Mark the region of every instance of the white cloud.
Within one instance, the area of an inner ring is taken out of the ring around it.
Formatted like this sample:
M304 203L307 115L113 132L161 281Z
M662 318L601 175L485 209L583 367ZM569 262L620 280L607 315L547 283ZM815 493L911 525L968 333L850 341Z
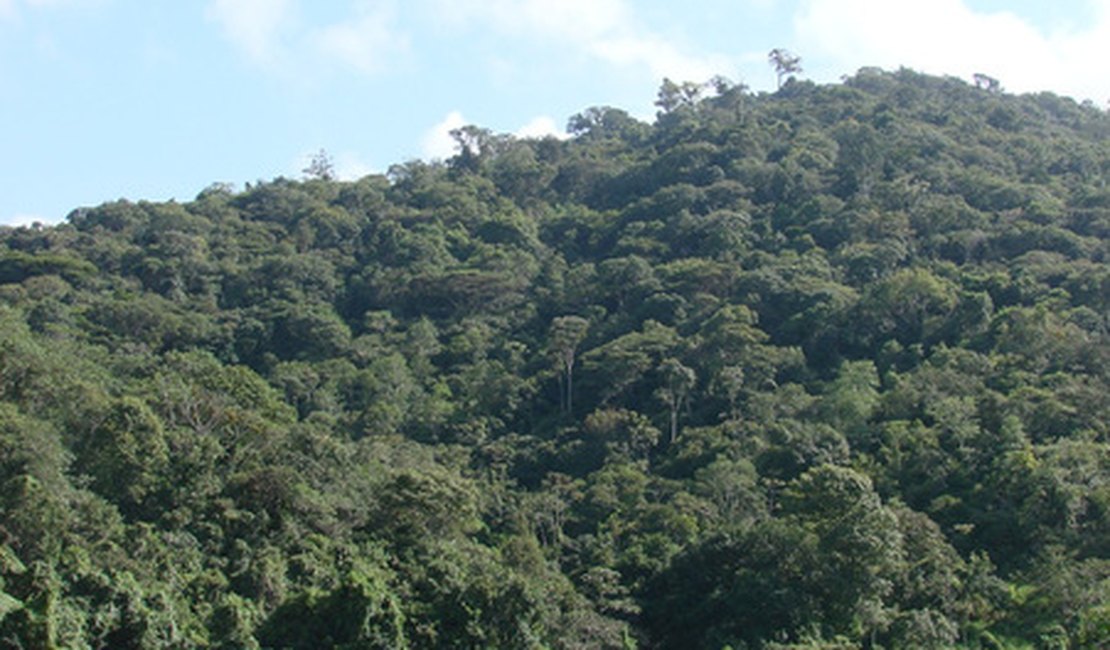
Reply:
M304 77L316 76L320 69L317 65L338 63L368 75L379 72L387 66L389 56L408 49L408 38L394 26L393 2L352 2L353 14L344 20L325 25L309 25L300 11L300 0L211 0L205 11L206 18L220 27L225 37L237 47L254 63L269 69Z
M376 173L371 165L360 158L358 154L351 152L343 152L336 155L334 162L335 174L339 180L348 181L357 180L371 174Z
M727 73L733 67L724 57L683 52L678 46L652 30L639 26L630 5L624 0L438 0L436 4L441 19L453 24L484 23L505 34L520 38L545 38L564 42L590 57L621 68L644 67L656 78L666 76L681 80L704 80L716 74Z
M963 0L804 0L795 18L797 40L807 48L802 55L844 72L870 65L892 68L903 66L926 72L969 77L977 71L998 78L1007 90L1019 92L1049 89L1083 98L1093 98L1100 103L1110 96L1110 83L1098 68L1110 58L1110 1L1092 0L1097 18L1082 29L1044 33L1011 12L977 12L968 7Z
M62 220L58 218L50 218L39 215L22 213L13 215L6 217L0 218L0 226L8 226L12 227L31 226L36 224L49 225L55 225Z
M253 63L266 66L276 63L280 56L282 34L290 28L296 9L295 0L214 0L206 7L205 14L207 19L218 24L224 33L225 37L244 52Z
M598 57L610 63L621 65L634 65L639 64L647 66L655 78L665 77L680 81L704 81L731 68L731 64L724 56L694 56L682 53L672 44L652 35L601 39L591 44L590 51Z
M560 139L565 139L569 137L564 131L558 128L554 119L546 115L542 115L533 119L518 129L514 135L520 138L537 138L554 137Z
M630 17L623 0L439 0L434 3L436 14L440 19L454 23L485 22L503 32L524 35L539 33L579 39L596 38L629 21Z
M321 52L346 64L365 74L373 74L383 69L387 58L392 53L408 49L408 40L394 29L392 12L385 8L363 5L363 9L357 17L346 22L337 23L316 31L312 38Z
M632 22L631 13L623 0L524 0L520 2L500 3L507 6L506 14L510 20L519 21L521 15L530 24L542 30L578 39L592 39L601 38L611 34Z
M472 124L459 110L452 110L441 120L426 130L420 141L422 157L427 160L444 160L458 154L459 144L451 135L451 131ZM513 135L519 138L543 138L548 136L564 139L570 137L559 128L553 118L542 114L534 118L515 131Z
M421 148L424 158L443 160L455 155L458 151L458 144L449 134L453 130L470 124L459 111L451 111L446 117L426 131L421 140Z

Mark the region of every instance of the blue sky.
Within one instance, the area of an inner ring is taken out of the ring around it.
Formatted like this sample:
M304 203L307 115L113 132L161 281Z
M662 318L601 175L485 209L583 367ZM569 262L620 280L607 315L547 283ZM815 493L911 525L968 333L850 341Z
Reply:
M718 73L759 90L771 90L775 80L765 56L772 47L787 47L802 57L806 78L829 83L868 64L969 77L978 71L998 78L1009 92L1049 90L1106 106L1110 97L1110 0L612 0L0 0L0 225L59 221L72 209L119 198L188 201L212 182L243 183L299 174L315 151L326 149L342 177L354 178L407 160L450 156L449 129L469 122L504 133L537 134L562 131L568 117L592 105L613 105L649 120L661 78L702 81Z

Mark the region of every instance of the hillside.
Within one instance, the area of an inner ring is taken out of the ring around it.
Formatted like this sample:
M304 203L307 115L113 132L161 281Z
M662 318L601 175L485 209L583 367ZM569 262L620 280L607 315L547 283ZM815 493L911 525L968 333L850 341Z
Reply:
M0 647L133 648L944 648L1098 648L1110 639L1110 114L1051 94L1015 96L948 78L866 69L834 86L791 80L773 95L730 84L663 84L653 125L612 107L592 107L569 119L570 139L522 140L470 126L458 132L459 154L446 162L408 162L354 182L334 181L323 158L305 180L278 179L237 188L215 184L187 203L116 202L74 211L62 226L0 231Z

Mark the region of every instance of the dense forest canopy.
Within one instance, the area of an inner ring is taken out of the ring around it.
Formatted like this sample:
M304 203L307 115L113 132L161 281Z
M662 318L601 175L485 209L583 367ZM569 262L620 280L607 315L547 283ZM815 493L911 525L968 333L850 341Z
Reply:
M350 183L333 180L322 156L304 180L277 179L237 189L215 184L188 203L115 202L73 212L62 226L0 230L0 646L14 648L1100 648L1110 639L1110 115L1049 93L1015 96L949 78L866 69L834 86L788 79L772 94L729 83L663 84L653 125L612 107L590 107L569 120L570 139L519 139L471 126L457 132L458 154L445 162L412 161Z

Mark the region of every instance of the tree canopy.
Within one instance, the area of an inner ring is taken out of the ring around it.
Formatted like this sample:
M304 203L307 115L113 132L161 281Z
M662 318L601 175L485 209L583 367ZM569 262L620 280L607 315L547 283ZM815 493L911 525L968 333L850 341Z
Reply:
M324 151L312 160L302 180L280 178L239 188L217 183L186 203L124 200L76 210L57 226L0 229L0 648L1097 648L1110 646L1110 122L1105 111L1048 93L1011 95L986 76L971 83L903 70L865 69L833 85L791 80L770 94L726 81L663 83L650 125L612 107L589 107L569 120L570 139L522 139L473 126L456 131L460 152L444 162L411 161L356 181L337 181ZM769 58L781 78L801 70L797 57L778 49Z

